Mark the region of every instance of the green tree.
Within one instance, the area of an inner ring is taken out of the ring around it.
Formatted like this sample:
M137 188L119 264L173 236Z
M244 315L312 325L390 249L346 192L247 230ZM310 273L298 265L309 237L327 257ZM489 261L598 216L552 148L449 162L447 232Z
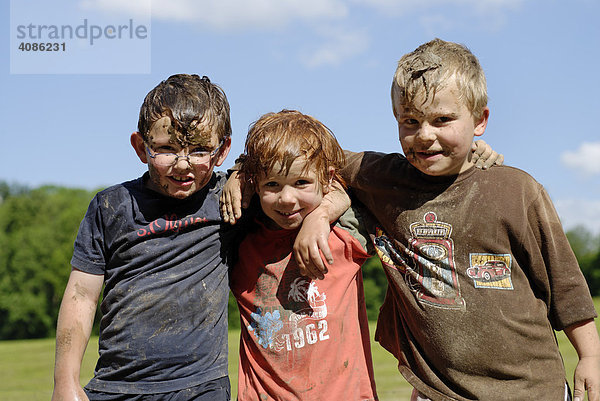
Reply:
M231 330L232 328L239 329L241 325L240 318L239 310L237 304L237 302L233 294L230 291L229 295L228 306L228 326Z
M362 269L364 287L366 308L367 308L367 316L369 320L376 320L378 316L380 308L384 300L388 285L384 270L378 257L375 256L370 258L363 264Z
M579 226L565 233L576 256L578 262L587 282L593 296L600 295L600 235L595 236L583 226Z
M0 339L33 338L53 336L60 302L70 271L69 266L73 248L73 242L82 218L93 193L84 190L45 186L34 190L12 189L5 191L0 208L0 272Z

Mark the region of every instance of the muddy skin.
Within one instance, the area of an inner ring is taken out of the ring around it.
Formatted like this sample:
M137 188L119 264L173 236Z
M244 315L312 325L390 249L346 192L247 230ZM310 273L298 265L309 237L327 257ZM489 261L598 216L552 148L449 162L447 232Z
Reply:
M210 149L213 147L212 142L212 131L206 126L209 125L198 120L193 120L188 127L184 127L178 122L169 118L165 119L164 128L165 128L170 137L170 143L177 144L183 148L191 146L198 146L206 149ZM153 140L150 136L149 140Z
M160 183L160 174L156 169L156 168L153 164L149 163L148 164L148 169L150 174L149 175L150 179L155 186L161 188L165 192L163 193L168 193L168 186L169 185L165 184L164 185Z
M425 104L429 99L429 95L433 100L436 91L440 85L440 80L439 71L436 75L435 71L442 67L442 61L440 57L434 54L422 53L420 52L410 63L403 68L403 78L406 86L404 91L402 91L402 103L407 104L412 103L417 95L420 91L424 91L424 99L422 104Z
M192 146L199 146L208 149L212 146L211 142L213 129L211 122L210 112L193 117L189 123L184 120L190 120L181 115L181 119L175 118L170 110L166 110L163 116L167 117L164 121L164 128L166 128L172 142L178 144L183 147Z

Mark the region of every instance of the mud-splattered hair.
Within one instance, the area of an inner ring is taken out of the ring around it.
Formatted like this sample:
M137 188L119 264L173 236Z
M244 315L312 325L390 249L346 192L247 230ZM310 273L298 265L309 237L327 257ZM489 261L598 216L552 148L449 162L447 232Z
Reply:
M220 87L210 82L209 78L205 76L201 77L197 75L176 74L163 81L147 94L141 107L138 122L138 130L145 141L153 124L162 117L170 117L172 128L179 133L184 142L198 131L216 133L220 141L231 135L230 110L226 95Z
M394 115L397 116L401 108L414 106L415 96L424 94L424 103L434 98L437 91L441 89L448 84L449 79L454 78L460 94L460 99L468 107L476 121L480 119L487 104L487 91L485 75L479 61L468 48L463 45L451 42L447 42L437 38L420 46L414 51L403 56L398 63L391 89L392 104Z
M292 164L297 158L306 157L305 173L308 169L314 169L321 184L325 187L329 182L329 167L333 167L335 171L334 178L341 183L344 183L338 173L345 163L344 153L331 130L315 118L294 110L283 110L277 113L269 113L264 115L251 125L245 144L245 154L240 158L241 164L241 170L249 181L256 183L260 176L273 170L278 165L280 169L278 173L288 174Z

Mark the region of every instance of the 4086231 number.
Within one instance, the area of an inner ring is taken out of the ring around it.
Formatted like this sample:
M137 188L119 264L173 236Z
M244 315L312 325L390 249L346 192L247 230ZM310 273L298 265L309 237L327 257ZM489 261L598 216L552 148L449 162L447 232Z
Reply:
M32 51L37 52L49 52L66 51L66 42L61 43L53 42L39 43L35 42L29 43L31 42L21 42L18 48L19 50L28 52Z

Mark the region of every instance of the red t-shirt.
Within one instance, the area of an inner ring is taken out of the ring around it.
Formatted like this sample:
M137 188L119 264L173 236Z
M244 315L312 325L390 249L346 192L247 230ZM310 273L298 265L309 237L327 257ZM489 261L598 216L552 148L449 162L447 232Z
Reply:
M368 327L360 267L368 256L356 239L343 229L334 227L329 237L329 244L335 261L323 280L314 281L301 275L291 252L297 230L271 230L261 225L256 231L248 235L240 246L240 261L232 271L231 289L237 299L241 317L240 357L238 383L238 400L376 400Z

